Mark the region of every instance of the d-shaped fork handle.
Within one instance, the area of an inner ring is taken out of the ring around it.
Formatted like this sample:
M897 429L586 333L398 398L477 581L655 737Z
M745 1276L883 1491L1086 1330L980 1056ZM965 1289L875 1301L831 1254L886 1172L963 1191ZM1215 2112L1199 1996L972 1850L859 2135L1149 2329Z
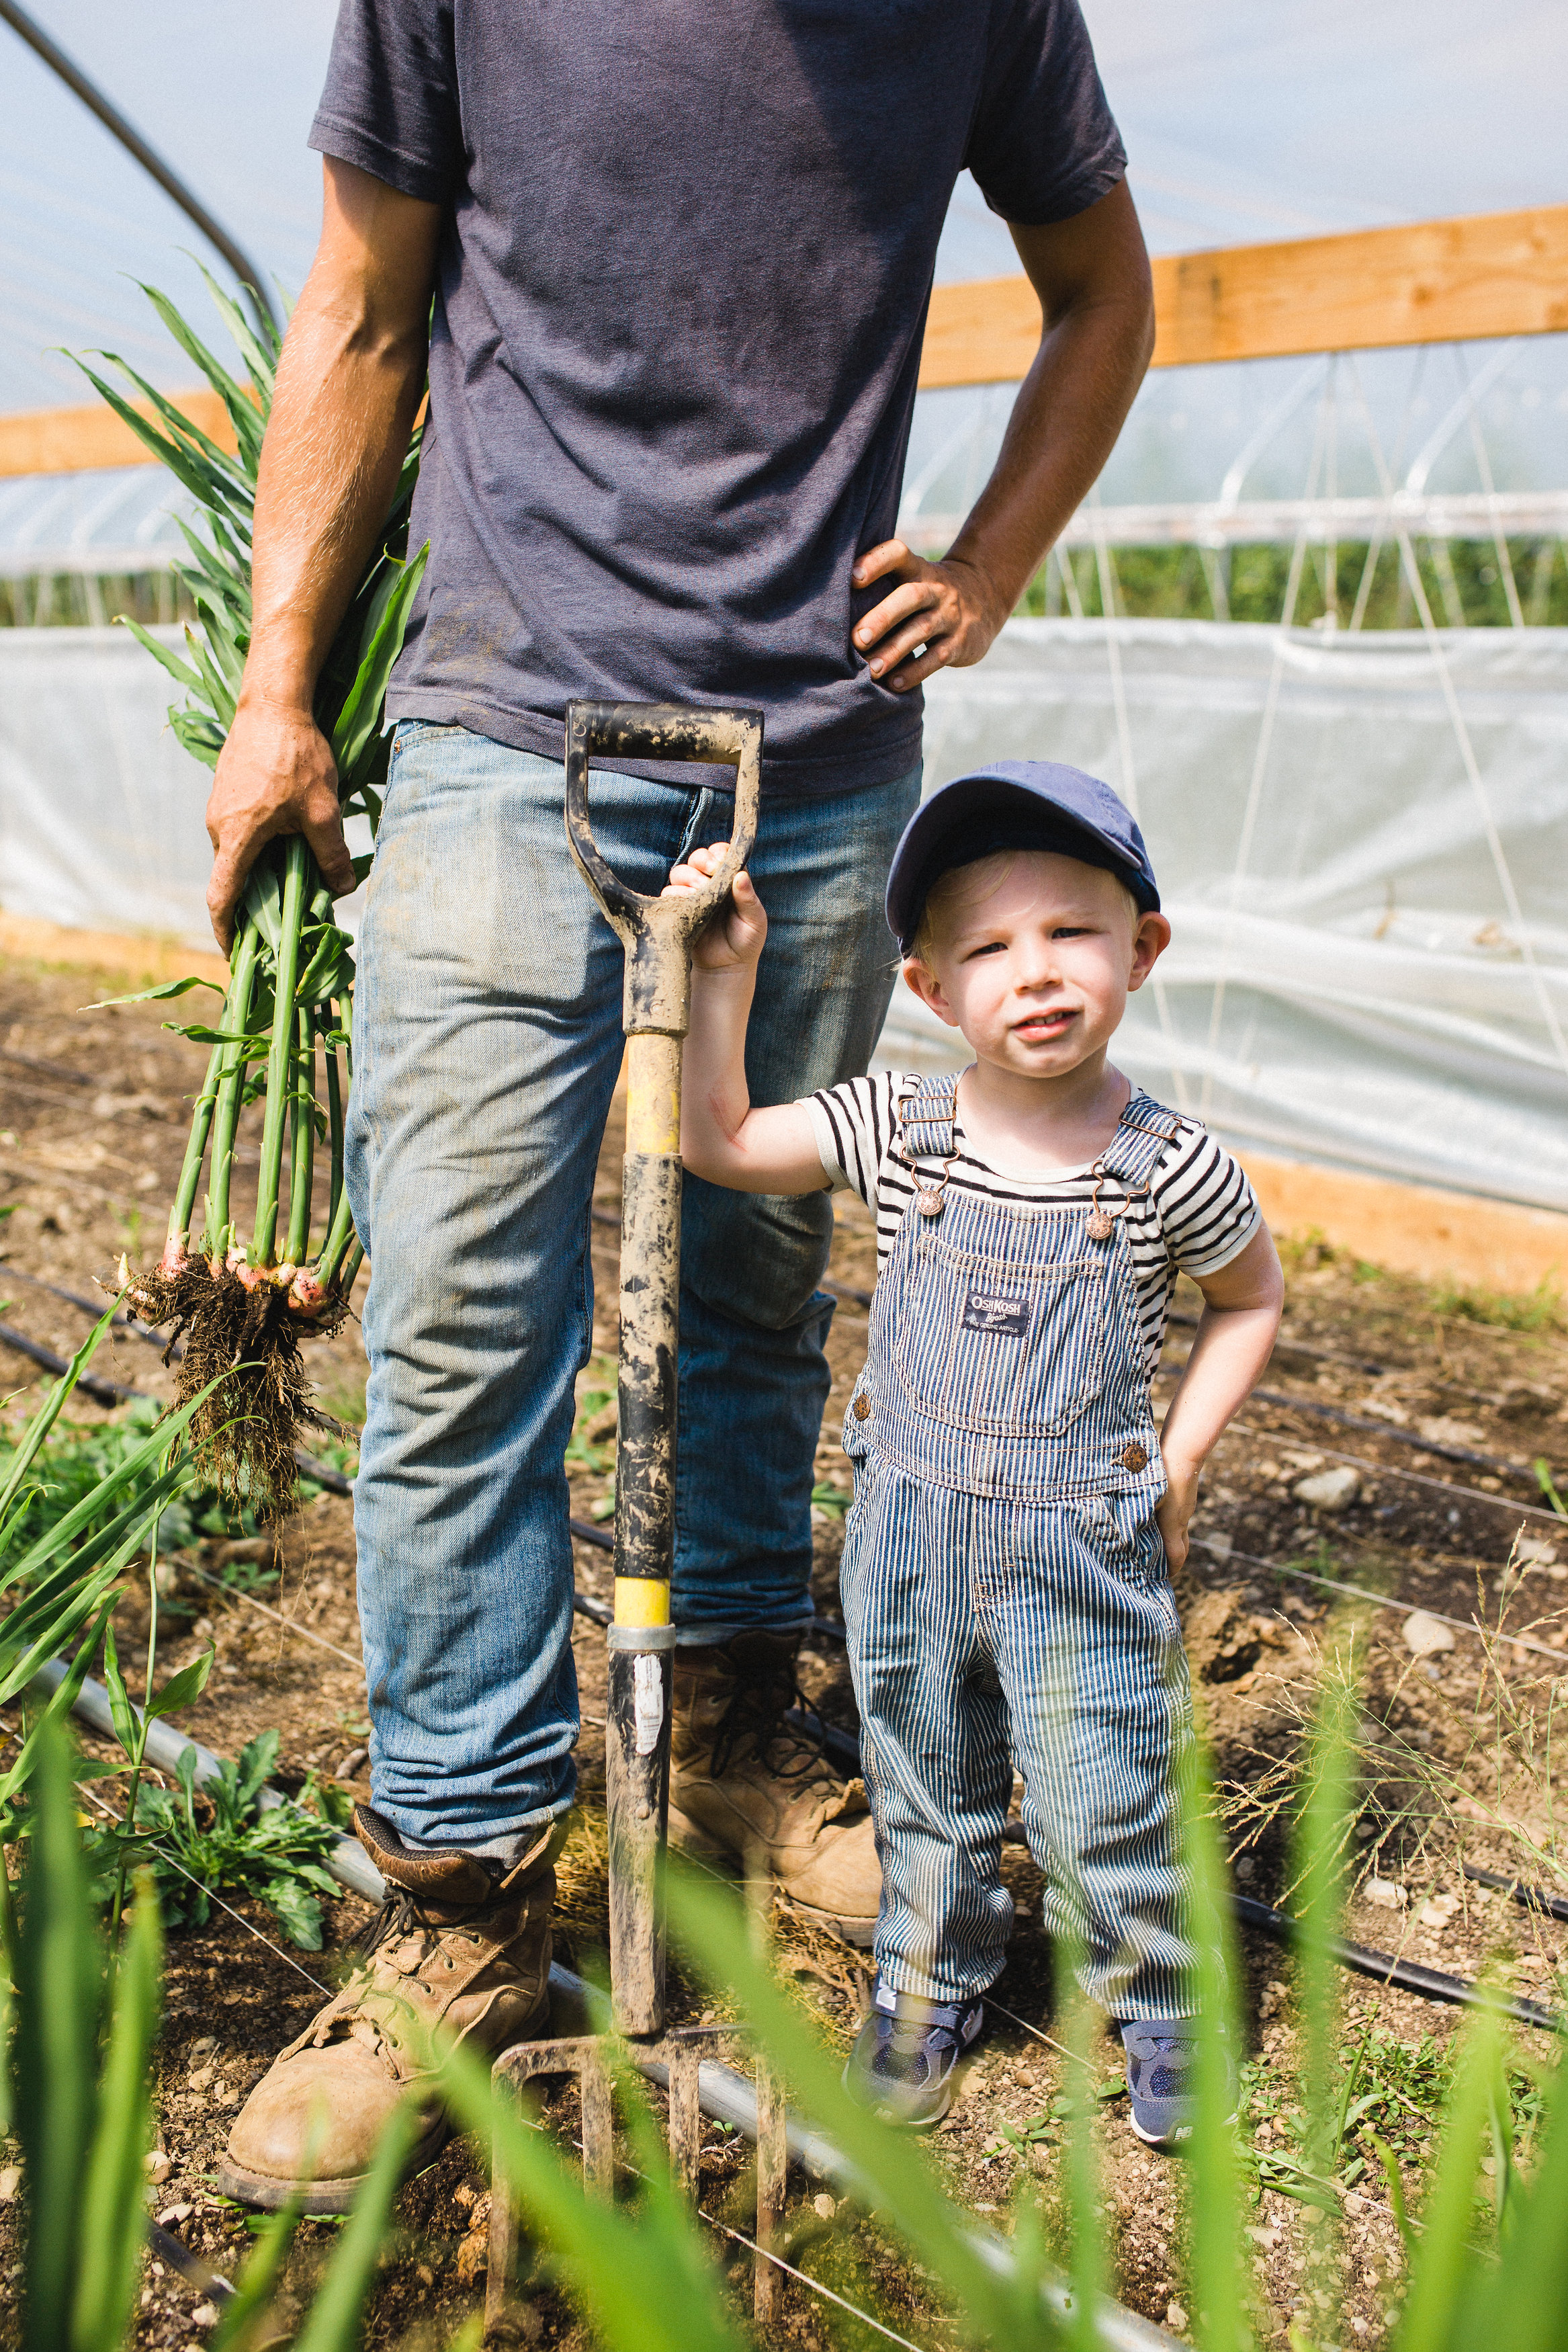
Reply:
M570 849L591 890L626 948L623 1028L628 1035L655 1032L684 1038L689 1023L691 945L724 901L755 845L764 721L759 711L574 700L568 705L565 814ZM625 884L601 856L593 839L589 805L589 768L593 757L701 762L737 769L732 835L717 869L703 889L674 900L641 894Z

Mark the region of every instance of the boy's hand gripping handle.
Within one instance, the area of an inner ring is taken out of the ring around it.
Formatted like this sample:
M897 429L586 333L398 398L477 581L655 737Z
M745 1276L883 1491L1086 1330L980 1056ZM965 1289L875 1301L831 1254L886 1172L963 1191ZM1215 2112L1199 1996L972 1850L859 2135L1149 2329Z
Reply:
M763 730L762 715L755 710L574 701L567 707L566 821L570 849L586 882L627 950L623 1026L628 1038L653 1033L684 1039L688 1026L692 942L728 896L731 885L751 854L757 830ZM732 836L719 866L704 889L674 899L644 896L622 882L601 856L593 839L589 807L589 768L593 756L727 765L737 770Z
M617 2024L627 2034L657 2033L664 2021L664 1930L656 1877L666 1831L674 1630L669 1620L673 1558L681 1190L680 1114L681 1045L688 1027L693 940L722 906L756 839L763 728L759 712L572 701L567 714L566 825L578 869L626 948L623 1025L629 1043L621 1267L621 1337L615 1486L615 1606L610 1643L606 1749L612 1998ZM589 808L589 768L593 756L732 765L737 771L733 835L717 870L703 890L668 899L634 891L611 869L594 844Z

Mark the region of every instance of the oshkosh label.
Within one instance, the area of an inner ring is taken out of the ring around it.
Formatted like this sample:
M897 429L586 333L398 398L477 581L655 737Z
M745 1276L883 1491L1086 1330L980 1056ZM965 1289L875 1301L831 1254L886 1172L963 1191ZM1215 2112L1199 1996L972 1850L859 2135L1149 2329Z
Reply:
M965 1328L1005 1337L1022 1338L1026 1334L1030 1315L1030 1304L1027 1299L973 1286L966 1300L962 1319Z

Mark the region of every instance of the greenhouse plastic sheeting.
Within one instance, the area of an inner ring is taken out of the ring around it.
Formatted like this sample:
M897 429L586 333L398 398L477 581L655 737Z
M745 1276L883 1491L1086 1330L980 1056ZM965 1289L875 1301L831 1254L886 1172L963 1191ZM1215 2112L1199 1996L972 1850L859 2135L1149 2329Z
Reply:
M1153 1094L1271 1152L1568 1209L1568 631L1526 630L1338 636L1206 623L1012 622L977 668L940 675L927 689L927 784L996 757L1066 759L1115 782L1138 807L1176 934L1151 985L1132 1001L1117 1058ZM68 925L206 940L205 771L182 751L165 725L171 684L123 630L0 630L0 906ZM899 990L879 1057L900 1067L950 1065L952 1036Z
M978 667L939 675L927 688L927 788L993 758L1051 757L1086 768L1117 785L1140 814L1175 935L1152 983L1132 1001L1115 1057L1153 1095L1268 1151L1568 1210L1568 631L1531 630L1324 635L1214 623L1012 622ZM939 1067L965 1057L947 1032L901 987L878 1055L884 1066Z
M168 726L166 709L178 689L126 629L0 629L0 908L68 927L171 939L213 950L204 898L213 857L203 821L211 772L183 750ZM151 634L183 653L183 632L168 627ZM355 900L340 902L352 929Z

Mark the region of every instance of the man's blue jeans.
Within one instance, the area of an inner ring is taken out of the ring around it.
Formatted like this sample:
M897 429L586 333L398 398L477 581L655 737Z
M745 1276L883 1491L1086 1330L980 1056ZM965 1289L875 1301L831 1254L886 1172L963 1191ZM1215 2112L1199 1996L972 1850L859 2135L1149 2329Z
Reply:
M373 1266L362 1322L371 1370L356 1500L360 1602L372 1727L371 1800L406 1838L510 1856L572 1801L578 1713L570 1635L573 1576L563 1455L593 1323L589 1212L601 1134L622 1059L622 950L571 863L564 836L562 767L462 730L419 722L399 726L361 940L346 1172L356 1224ZM818 1290L832 1228L827 1194L789 1199L733 1194L687 1176L684 1202L674 1618L683 1640L716 1642L744 1626L791 1630L810 1622L811 1469L830 1382L823 1349L833 1303ZM883 1021L897 964L882 903L893 846L918 799L918 770L894 783L824 799L766 798L751 870L770 921L747 1054L754 1100L786 1101L863 1070ZM652 894L689 848L728 836L729 797L595 770L590 803L600 849L628 883Z

